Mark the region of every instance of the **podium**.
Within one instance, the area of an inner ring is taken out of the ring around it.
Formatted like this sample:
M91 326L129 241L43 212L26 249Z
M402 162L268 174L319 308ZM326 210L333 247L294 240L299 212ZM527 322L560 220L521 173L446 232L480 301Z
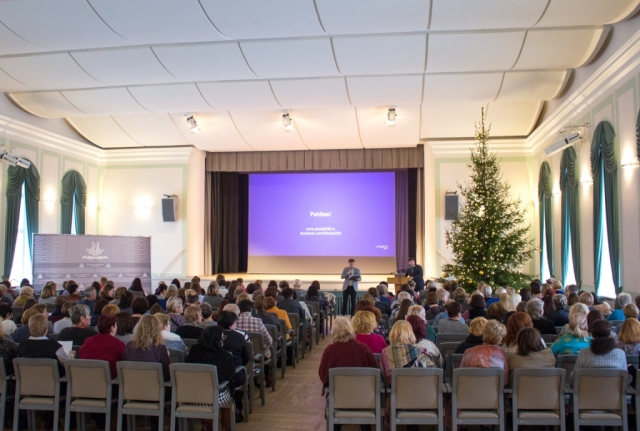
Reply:
M410 279L410 277L389 277L387 278L387 282L389 285L393 284L395 289L394 294L396 294L400 290L403 285L407 283Z

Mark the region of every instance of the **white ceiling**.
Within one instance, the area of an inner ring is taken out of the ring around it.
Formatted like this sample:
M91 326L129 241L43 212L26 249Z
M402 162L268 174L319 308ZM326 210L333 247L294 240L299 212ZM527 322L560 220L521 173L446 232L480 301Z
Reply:
M637 12L640 0L395 0L299 0L284 4L278 0L153 0L23 0L0 2L0 89L31 114L47 118L66 118L75 130L102 148L193 145L211 151L238 151L412 146L430 139L471 137L482 107L486 108L494 137L526 136L532 131L544 101L558 97L573 69L588 63L598 52L611 24ZM202 132L190 133L184 113L194 113ZM285 133L280 116L290 111L296 130ZM392 105L398 112L396 127L386 127L386 111Z

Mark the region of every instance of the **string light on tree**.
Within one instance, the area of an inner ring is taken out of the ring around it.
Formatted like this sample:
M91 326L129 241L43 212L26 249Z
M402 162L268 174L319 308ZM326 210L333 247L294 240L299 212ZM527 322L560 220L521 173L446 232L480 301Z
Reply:
M468 291L475 290L475 284L481 281L494 285L507 285L518 287L528 283L531 277L520 270L521 266L533 257L535 250L532 240L528 240L530 228L526 223L526 210L519 199L511 200L509 184L501 178L499 162L495 153L491 152L488 144L490 128L485 126L485 117L483 108L480 124L476 124L476 146L471 152L469 167L472 171L470 179L465 185L459 185L462 202L458 217L446 233L446 242L454 254L453 263L442 266L443 278L456 278Z

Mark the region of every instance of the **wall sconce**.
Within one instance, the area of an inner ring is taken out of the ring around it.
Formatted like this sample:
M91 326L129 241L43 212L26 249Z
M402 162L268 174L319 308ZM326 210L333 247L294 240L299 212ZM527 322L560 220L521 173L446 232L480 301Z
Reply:
M593 183L593 179L588 177L586 178L581 179L580 184L585 186L592 185Z
M638 161L629 161L621 164L621 167L624 168L636 167L640 166L640 162Z
M560 196L561 196L562 192L559 190L557 189L552 192L552 195L557 197Z

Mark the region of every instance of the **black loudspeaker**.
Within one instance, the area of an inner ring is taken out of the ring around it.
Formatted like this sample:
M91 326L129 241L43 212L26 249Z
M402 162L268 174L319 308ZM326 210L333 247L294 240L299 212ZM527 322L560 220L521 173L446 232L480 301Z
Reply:
M163 222L173 222L177 221L177 202L178 202L177 198L162 198L162 212Z
M445 220L456 220L458 216L459 206L459 195L445 195Z

